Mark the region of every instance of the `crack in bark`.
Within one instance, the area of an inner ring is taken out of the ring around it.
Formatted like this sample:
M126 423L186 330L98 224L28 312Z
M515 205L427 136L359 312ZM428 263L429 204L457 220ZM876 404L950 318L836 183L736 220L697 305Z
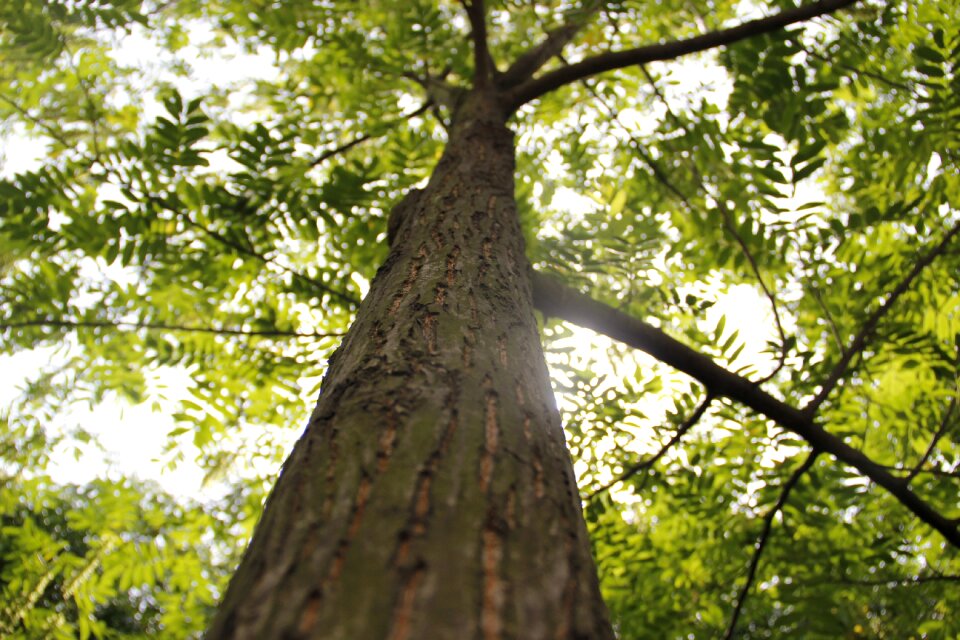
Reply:
M446 284L451 287L454 285L459 268L458 267L459 259L461 251L459 245L455 245L446 258Z
M562 609L563 614L560 619L555 635L556 640L565 640L569 635L569 631L573 623L572 614L574 601L576 593L576 581L572 574L567 579L564 585L562 600L563 604ZM575 548L574 540L572 536L568 535L564 542L564 555L568 558L572 566L576 566L576 560L574 552ZM569 522L565 522L564 525L569 525Z
M529 413L525 413L523 421L523 431L524 437L530 449L531 458L530 463L533 469L533 479L534 495L539 501L545 494L543 465L539 448L534 442L532 428L532 418Z
M322 602L322 593L318 590L313 590L309 595L301 613L297 629L300 634L307 635L312 631L318 619Z
M484 397L484 448L481 460L479 481L481 493L488 493L495 463L495 459L499 443L499 436L498 397L496 392L492 390L492 380L488 374L484 379L483 386L488 389Z
M483 596L481 615L481 630L484 640L500 640L503 627L502 612L504 601L505 589L499 573L503 550L502 535L489 523L484 529L482 536Z
M497 195L491 195L488 199L486 212L487 216L491 218L494 216L497 199Z
M492 249L493 243L493 239L489 237L485 237L483 241L481 247L482 253L482 257L485 262L492 262L493 258L493 253Z
M411 620L417 594L425 572L424 567L415 567L410 573L400 590L400 594L393 615L392 630L389 636L389 640L406 640L410 637L411 627Z
M476 341L475 331L470 328L465 328L463 337L462 356L463 369L469 370L472 368L473 358L472 360L473 347Z
M431 312L424 315L421 321L422 329L427 348L427 352L432 355L437 353L437 332L436 327L439 314Z
M395 446L398 428L396 409L395 404L389 403L386 416L386 425L379 438L376 456L377 460L377 470L380 475L387 469Z
M545 493L543 465L538 452L534 451L534 457L532 463L534 471L534 494L537 499L541 499L544 497Z
M353 505L351 520L346 535L340 539L333 562L326 578L323 582L323 589L329 588L329 584L339 579L346 557L346 553L362 522L372 483L368 475L363 474Z
M484 286L487 274L492 264L493 260L492 241L489 236L483 239L481 247L480 265L478 271L477 281L481 286Z
M458 415L455 408L451 413L438 444L429 457L418 475L409 518L401 534L394 557L394 565L403 571L409 557L414 540L421 538L427 533L427 522L431 509L431 493L434 476L440 463L449 449L451 441L458 427ZM411 630L411 619L418 591L427 569L423 561L419 561L412 568L406 569L411 572L405 579L395 605L390 640L403 640L409 637ZM449 401L455 407L459 397L459 384L455 383Z
M427 254L426 244L421 244L415 257L411 260L407 275L394 297L389 310L389 315L394 316L404 300L411 290L425 261Z
M302 563L308 561L318 545L317 535L318 523L314 522L309 525L309 526L304 536L300 551L297 555L297 563Z
M435 286L434 304L441 308L445 309L446 305L446 301L447 285L440 283Z
M336 484L336 475L337 465L339 461L339 444L336 437L338 433L338 429L332 426L328 428L328 441L326 449L329 453L326 473L324 478L327 489L323 504L321 508L321 517L325 519L328 518L333 509Z

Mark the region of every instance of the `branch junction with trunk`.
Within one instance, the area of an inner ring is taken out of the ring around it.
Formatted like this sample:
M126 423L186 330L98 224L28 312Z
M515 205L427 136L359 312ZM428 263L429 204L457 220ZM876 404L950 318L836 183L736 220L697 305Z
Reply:
M541 349L534 309L593 329L646 352L703 382L709 395L738 401L807 440L816 454L828 453L880 485L953 544L960 547L958 528L896 477L820 425L813 414L791 406L656 329L530 270L514 198L514 138L507 124L518 107L564 85L609 70L701 51L772 31L850 6L853 0L824 0L695 38L600 55L535 76L578 32L583 22L564 24L501 73L489 53L483 1L464 2L471 28L477 75L473 87L462 92L453 107L445 150L425 188L411 191L390 214L388 255L357 312L356 319L331 361L310 423L285 464L242 563L226 593L208 638L269 638L484 638L615 638L600 592L575 478Z

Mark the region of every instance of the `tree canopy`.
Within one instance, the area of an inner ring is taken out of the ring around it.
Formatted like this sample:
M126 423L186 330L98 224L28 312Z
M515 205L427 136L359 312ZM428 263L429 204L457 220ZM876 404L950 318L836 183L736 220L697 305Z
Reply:
M960 633L949 603L960 600L960 437L960 240L960 4L955 0L790 3L489 0L462 4L452 0L267 2L29 0L0 3L0 112L5 143L0 193L0 347L4 353L51 353L48 366L21 384L16 400L0 414L0 634L12 637L197 637L207 624L242 548L288 445L306 420L326 363L387 252L388 212L406 191L426 181L443 147L451 110L482 69L513 88L518 149L516 187L547 355L578 476L604 596L620 637L951 638ZM229 483L221 498L186 503L131 477L64 486L48 470L53 446L90 438L94 425L67 433L51 427L81 404L160 402L175 421L165 454L172 464L198 464L212 483ZM157 383L171 369L190 375L185 394L164 399ZM602 333L584 350L574 324ZM35 161L13 149L39 148Z

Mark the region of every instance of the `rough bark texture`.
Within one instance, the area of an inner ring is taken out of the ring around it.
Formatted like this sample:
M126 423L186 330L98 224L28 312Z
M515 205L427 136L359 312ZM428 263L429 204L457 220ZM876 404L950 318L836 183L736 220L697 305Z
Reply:
M528 268L513 195L513 139L494 96L474 92L459 109L447 149L427 187L403 201L391 220L391 251L330 367L309 426L286 463L243 561L231 583L208 639L316 638L354 640L378 639L614 638L599 591L571 465L540 346L533 310Z

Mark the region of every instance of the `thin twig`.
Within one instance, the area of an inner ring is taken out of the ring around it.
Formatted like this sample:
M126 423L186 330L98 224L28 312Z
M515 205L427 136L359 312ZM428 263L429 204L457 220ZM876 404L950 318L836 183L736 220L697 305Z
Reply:
M658 181L678 198L690 209L695 208L685 194L676 187L670 179L666 172L652 156L619 117L618 112L606 102L589 79L579 81L603 108L610 119L616 123L628 138L643 161L650 169ZM568 64L561 55L560 60Z
M720 197L714 198L724 219L726 228L734 237L744 254L751 268L771 306L782 348L786 343L786 338L779 311L777 300L765 283L757 262L745 242L732 223L731 214ZM644 64L639 66L655 94L664 106L667 113L678 127L687 135L686 127L672 109L668 101L657 85L654 79ZM772 372L757 382L761 384L771 379L785 366L786 352L781 348L777 365ZM706 181L695 160L691 157L691 169L702 191L706 193ZM689 208L694 208L687 198L682 199Z
M735 628L745 602L756 576L756 571L772 530L773 521L777 513L781 511L788 499L791 492L801 478L813 465L820 452L814 449L808 456L801 466L794 470L781 489L780 495L776 503L764 516L762 532L756 542L745 581L741 589L723 640L729 640L734 637Z
M310 166L315 167L333 157L341 154L366 141L385 135L398 124L424 113L430 108L431 103L429 100L412 112L402 115L396 119L382 125L383 132L375 134L371 132L365 133L337 147L323 152L310 162Z
M948 431L951 425L951 420L957 405L957 396L954 394L941 420L939 427L937 431L931 440L925 452L917 463L913 467L905 478L905 481L909 483L922 471L924 466L936 448L937 443Z
M667 99L660 89L652 75L649 71L646 65L641 64L639 67L649 84L654 93L664 107L667 114L674 122L677 127L686 134L688 134L686 127L679 117L676 115Z
M775 296L766 284L755 258L747 245L732 223L732 215L719 198L715 198L726 228L738 243L771 307L781 346L779 351L777 364L768 375L758 380L756 384L762 384L770 380L786 365L786 336L779 310L779 306ZM585 79L580 81L605 110L610 118L617 123L627 136L642 159L651 170L658 181L676 196L691 212L699 210L690 200L669 178L666 173L645 149L639 141L623 123L614 109L608 105L589 80ZM702 191L706 193L706 182L695 160L691 160L692 172ZM665 98L653 83L653 90L679 125L679 120L672 112ZM649 81L654 82L645 67L640 65Z
M904 480L827 430L816 420L816 416L792 406L768 393L748 379L725 369L708 357L673 338L658 328L580 293L547 276L533 272L534 304L546 315L559 318L590 329L641 350L700 381L710 392L739 402L803 438L816 450L830 454L882 487L921 520L940 532L951 545L960 549L960 523L950 518L914 492Z
M779 310L779 306L776 298L768 287L763 277L756 259L742 237L736 229L732 222L732 215L720 197L714 197L718 209L724 219L724 226L737 242L749 264L765 296L770 304L781 345L778 356L778 363L769 374L756 382L762 384L770 380L785 366L786 358L786 336ZM642 71L655 94L664 106L667 113L684 134L688 133L686 127L672 109L669 102L661 91L645 65L640 65ZM690 166L695 179L699 184L701 191L707 194L707 183L694 158L691 156ZM691 209L696 208L684 197L683 202Z
M479 87L487 87L492 81L496 66L491 55L488 44L486 24L486 12L484 0L460 0L468 17L470 23L474 54L474 86Z
M854 579L842 577L834 577L797 584L796 588L808 588L821 587L825 585L844 585L857 587L898 586L902 587L923 585L940 582L960 582L960 575L944 574L934 574L930 575L920 575L908 577L892 577L888 579L881 578L871 579Z
M71 68L83 95L89 112L89 121L91 128L90 132L94 155L95 160L100 161L102 154L99 140L100 134L97 115L98 115L98 109L92 98L92 89L87 82L81 75L78 67L73 60L73 53L64 38L63 47L67 54L67 63Z
M805 54L818 59L828 64L830 69L842 69L858 75L868 77L896 89L902 90L919 99L919 97L913 87L889 79L877 73L865 70L840 62L821 53L810 49L801 42L798 42L799 47Z
M734 226L731 213L719 196L715 200L724 220L724 226L737 242L765 296L770 304L779 338L781 347L778 354L778 361L773 370L764 377L758 380L756 384L762 384L773 378L785 366L786 358L786 336L779 311L779 307L775 296L765 282L755 257L741 235Z
M74 145L66 140L63 136L61 132L56 130L50 125L38 117L32 115L27 109L23 108L20 104L4 95L0 93L0 99L20 114L24 118L36 126L42 129L53 139L62 145L67 148L72 148Z
M830 311L824 302L818 290L814 287L809 287L809 290L823 313L831 330L832 335L841 353L845 352L845 346L844 344L838 328Z
M325 333L315 332L307 333L275 329L267 330L246 330L242 329L171 325L162 323L118 321L114 322L102 321L78 321L66 320L34 319L24 321L0 322L0 330L28 327L50 327L67 330L81 328L109 328L118 329L125 328L180 332L260 337L294 337L313 338L338 337L345 334L338 332Z
M823 383L820 391L802 410L809 415L813 416L847 372L852 360L864 350L880 322L902 295L908 291L913 282L925 268L931 264L937 257L944 253L953 239L960 230L960 222L950 229L939 243L917 260L909 273L890 293L884 302L867 318L860 330L834 366Z
M629 467L617 477L591 492L585 499L588 502L592 500L599 494L609 489L613 486L632 477L641 471L650 468L674 446L678 443L685 434L700 421L714 398L709 392L694 411L677 429L669 441L665 444L653 455Z
M948 470L928 467L929 468L921 468L917 471L917 475L921 474L949 478L960 478L960 468L952 470ZM916 467L910 468L899 465L889 465L885 464L879 466L889 471L907 474L913 472Z
M359 301L347 294L339 291L290 267L283 265L251 248L245 247L226 238L220 234L185 216L181 218L185 223L207 235L225 246L233 249L238 253L252 257L266 264L272 265L289 274L294 278L302 281L317 289L354 306L358 305Z

